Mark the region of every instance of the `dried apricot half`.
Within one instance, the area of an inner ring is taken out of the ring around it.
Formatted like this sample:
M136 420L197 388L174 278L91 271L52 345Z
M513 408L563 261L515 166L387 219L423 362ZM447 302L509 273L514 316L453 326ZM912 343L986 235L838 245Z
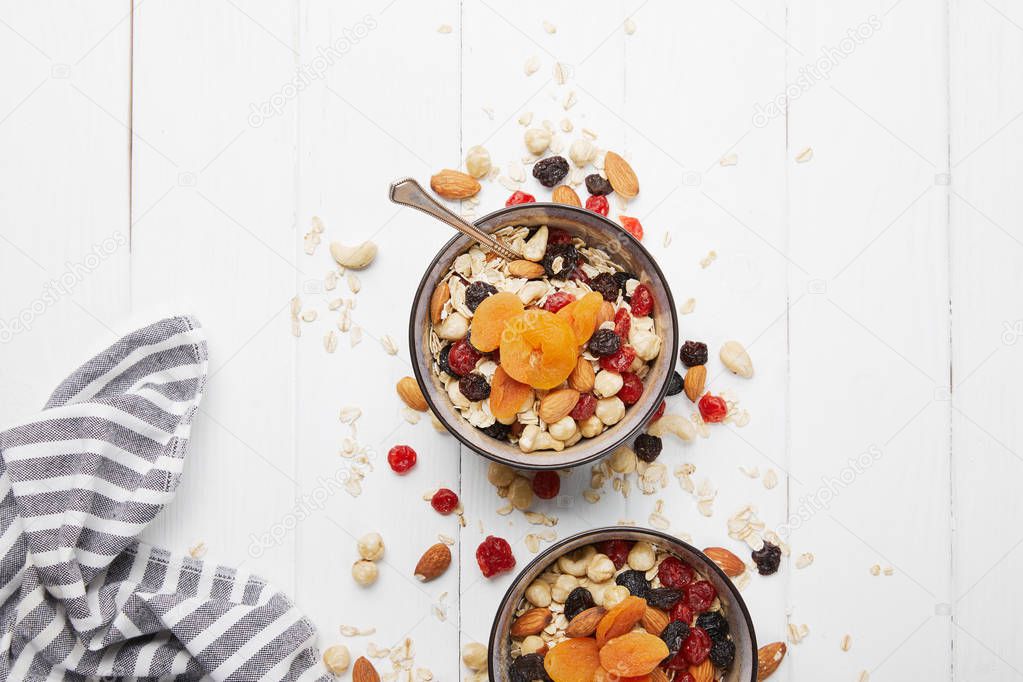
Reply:
M577 346L583 346L592 335L596 327L598 315L604 302L603 298L598 292L589 292L581 298L570 303L556 312L557 316L566 320L572 328L576 338Z
M639 597L629 596L608 611L599 623L596 632L596 637L598 644L602 645L609 640L629 632L642 619L647 607L646 600Z
M522 313L524 308L522 302L515 294L508 292L500 292L487 297L481 302L473 315L470 333L470 341L473 347L482 352L490 352L498 348L508 320Z
M641 630L609 639L599 651L600 665L611 675L622 677L634 677L651 673L670 652L665 642L658 637Z
M511 419L520 409L525 401L532 393L532 388L528 385L520 382L509 376L502 367L498 366L493 376L489 400L490 409L495 418L502 420Z
M596 671L600 668L600 660L599 647L594 639L588 638L566 639L550 649L544 657L544 668L554 682L592 682Z
M541 309L530 309L508 320L500 339L500 349L501 365L512 378L535 388L544 389L554 388L566 380L576 366L577 350L574 333L568 323L554 314ZM475 345L475 333L472 340Z

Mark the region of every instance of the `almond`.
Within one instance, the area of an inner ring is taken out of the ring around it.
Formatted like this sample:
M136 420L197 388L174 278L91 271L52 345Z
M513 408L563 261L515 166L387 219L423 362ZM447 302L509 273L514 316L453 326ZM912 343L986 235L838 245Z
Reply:
M380 676L371 662L366 657L359 657L355 662L352 671L352 682L380 682Z
M613 320L616 312L615 305L605 300L598 311L595 329L600 327L604 323Z
M745 572L746 567L742 560L729 550L721 547L709 547L704 550L704 554L709 558L729 577L736 577Z
M549 624L553 617L552 612L546 608L534 608L525 612L515 620L510 629L511 636L515 638L521 638L539 633Z
M436 543L428 548L424 553L415 567L414 574L418 580L425 582L435 579L444 573L451 563L451 552L447 545L443 543Z
M441 314L445 305L450 299L450 288L446 281L440 283L434 290L431 296L430 303L430 315L431 321L435 326L441 323Z
M693 402L697 402L704 391L707 373L705 365L695 365L687 370L684 379L684 391L688 398Z
M565 388L552 391L542 398L539 407L539 417L548 424L553 424L569 414L579 400L580 392L571 388Z
M690 666L688 670L693 679L693 682L712 682L716 679L714 666L708 657L700 664L696 666Z
M452 169L445 169L431 177L430 185L434 192L446 199L465 199L477 194L481 188L480 183L470 175Z
M624 198L631 199L639 193L639 184L637 176L627 161L615 152L608 151L605 156L604 163L604 170L608 180L615 192Z
M592 390L595 382L595 374L590 361L580 356L578 359L576 366L568 378L568 383L571 388L582 393L586 393Z
M396 391L403 402L411 409L422 412L426 412L428 408L425 398L416 380L411 377L406 376L399 380L396 386Z
M566 185L560 185L554 188L552 195L552 202L559 203L578 207L582 206L581 200L576 192L570 187Z
M595 631L600 621L607 612L603 607L595 606L583 611L576 615L569 623L565 631L565 635L570 638L587 637L591 636Z
M522 259L509 262L509 273L514 276L529 279L537 279L543 276L545 272L544 268L541 264L527 260Z
M787 650L787 645L783 642L775 642L760 648L758 652L757 673L757 678L758 682L765 680L776 671L785 655Z
M641 623L643 627L648 633L659 636L670 621L669 615L663 611L648 606L641 619Z

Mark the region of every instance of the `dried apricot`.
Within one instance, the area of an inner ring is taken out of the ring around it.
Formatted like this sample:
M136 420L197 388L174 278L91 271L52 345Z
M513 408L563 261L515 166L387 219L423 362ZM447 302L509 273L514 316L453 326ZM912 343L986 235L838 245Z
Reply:
M669 653L668 648L660 638L643 631L635 631L610 639L599 651L600 665L612 675L627 677L646 675L652 672Z
M597 318L604 300L598 292L589 292L581 298L570 303L557 311L557 315L569 323L576 337L576 346L582 346L587 342L595 330Z
M498 366L493 376L490 393L489 403L491 412L497 420L505 420L512 418L519 410L532 392L531 387L510 377L502 367Z
M591 682L600 666L599 646L595 640L588 638L575 638L562 641L548 651L544 658L544 668L554 682Z
M598 625L596 632L596 640L601 646L610 639L626 633L639 623L646 611L647 604L645 599L633 596L629 596L608 611Z
M576 366L577 350L574 333L568 323L554 314L540 309L530 309L508 320L500 341L501 364L509 375L518 381L540 389L554 388L566 380Z
M481 352L490 352L498 348L508 320L522 313L524 308L522 302L515 294L508 292L499 292L484 299L479 305L474 314L470 334L471 345Z
M611 674L602 668L598 668L593 678L593 682L654 682L652 675L645 675L633 677L623 677ZM664 680L668 680L665 676Z

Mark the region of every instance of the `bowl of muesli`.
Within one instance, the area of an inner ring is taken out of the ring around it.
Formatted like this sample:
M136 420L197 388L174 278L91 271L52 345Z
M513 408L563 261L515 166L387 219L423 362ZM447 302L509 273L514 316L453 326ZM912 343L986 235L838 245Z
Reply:
M653 257L633 236L601 215L566 204L532 203L504 208L482 218L474 224L523 257L509 261L463 235L451 239L434 258L417 291L410 319L410 338L415 376L434 415L445 428L472 450L509 466L528 469L558 469L583 464L609 454L638 434L655 416L668 389L678 349L677 316L671 292Z
M757 678L757 646L754 628L747 608L734 584L710 558L690 545L658 531L617 526L590 530L561 541L538 556L516 578L500 604L489 639L489 676L493 682L511 682L591 680L605 682L627 678L682 682L754 682Z

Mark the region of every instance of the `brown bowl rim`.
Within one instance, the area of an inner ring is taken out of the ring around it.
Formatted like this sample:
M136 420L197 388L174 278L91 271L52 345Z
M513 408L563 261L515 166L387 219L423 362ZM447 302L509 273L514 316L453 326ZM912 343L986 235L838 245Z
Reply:
M527 207L533 208L548 206L577 213L625 235L647 258L663 289L670 307L670 316L673 342L670 355L670 363L666 378L643 418L632 430L616 440L612 444L570 464L535 464L509 460L497 454L478 448L455 429L448 427L442 411L431 397L429 390L423 390L429 378L423 376L415 356L411 357L413 372L431 412L445 426L445 430L473 452L491 461L520 470L540 471L573 468L593 462L612 453L643 430L666 397L672 375L675 371L679 346L678 314L670 286L657 261L641 242L626 230L603 215L578 207L550 202L531 202L526 204L501 208L485 215L472 222L477 226L506 214L520 211ZM418 352L415 336L416 328L416 302L422 300L429 274L438 262L441 254L458 241L468 239L465 235L457 234L441 246L428 265L417 288L410 313L408 337L410 353Z

